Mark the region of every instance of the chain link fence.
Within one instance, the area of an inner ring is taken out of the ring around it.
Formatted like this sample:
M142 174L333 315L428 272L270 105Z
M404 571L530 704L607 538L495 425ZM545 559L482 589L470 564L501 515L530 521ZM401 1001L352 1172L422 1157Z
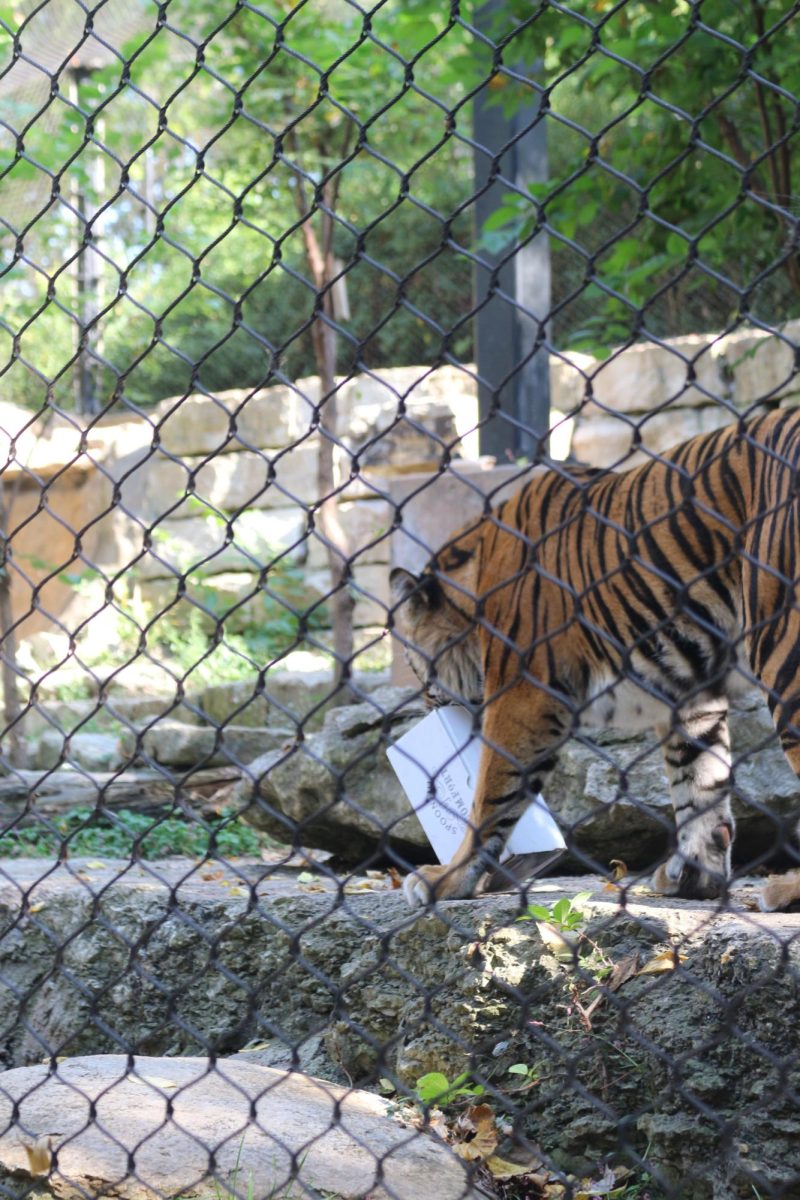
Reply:
M0 6L0 242L5 302L0 316L3 738L0 783L0 1187L7 1196L568 1200L726 1200L800 1197L798 1007L798 517L800 268L796 195L800 86L798 5L783 0L447 4L430 0L246 2L27 0Z

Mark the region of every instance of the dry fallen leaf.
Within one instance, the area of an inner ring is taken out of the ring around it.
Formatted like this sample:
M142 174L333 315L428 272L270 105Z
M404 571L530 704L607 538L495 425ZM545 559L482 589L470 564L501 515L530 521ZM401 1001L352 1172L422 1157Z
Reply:
M639 961L638 950L629 955L614 964L611 974L606 981L604 985L607 991L615 992L626 982L637 974Z
M27 909L28 914L36 914L44 908L44 902L36 902L36 903L29 905Z
M439 1109L432 1109L428 1114L428 1118L426 1124L428 1129L444 1141L449 1141L449 1129L447 1120L443 1112Z
M29 1170L32 1175L44 1175L49 1172L52 1161L52 1135L42 1135L30 1144L22 1142L28 1161Z
M587 1008L582 1011L585 1018L589 1019L604 999L607 993L616 991L626 982L637 974L638 964L638 951L615 963L609 976L602 984L602 989Z
M614 1190L617 1184L616 1172L607 1165L601 1179L595 1180L584 1178L575 1194L575 1200L592 1200L596 1197L606 1196Z
M493 1155L499 1141L493 1111L487 1103L468 1108L458 1119L453 1129L453 1135L456 1140L453 1149L461 1157L467 1160L485 1160Z
M612 877L617 883L629 873L627 866L623 860L617 859L612 859L609 865L612 870Z
M541 1166L541 1162L524 1164L514 1163L495 1155L491 1155L484 1163L495 1179L508 1179L517 1176L532 1174L535 1168Z
M657 955L646 963L636 974L640 975L654 973L668 972L674 970L677 965L686 961L687 956L672 950L667 950Z
M201 872L200 878L205 881L215 881L220 880L223 876L225 872L221 869L212 871Z
M102 861L97 859L89 860L85 864L88 869L96 870L105 869L107 865L106 863Z
M400 889L403 887L403 881L398 869L392 866L388 868L387 873L391 881L391 886L393 890Z

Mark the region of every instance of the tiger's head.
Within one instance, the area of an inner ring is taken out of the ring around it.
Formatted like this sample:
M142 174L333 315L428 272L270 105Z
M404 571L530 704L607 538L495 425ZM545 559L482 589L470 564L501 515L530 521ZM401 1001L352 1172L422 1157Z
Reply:
M406 658L423 687L426 704L432 707L461 702L470 705L480 705L483 699L483 674L481 650L477 624L474 570L471 553L453 546L433 560L420 576L402 568L395 568L390 575L393 609L393 628L402 641Z

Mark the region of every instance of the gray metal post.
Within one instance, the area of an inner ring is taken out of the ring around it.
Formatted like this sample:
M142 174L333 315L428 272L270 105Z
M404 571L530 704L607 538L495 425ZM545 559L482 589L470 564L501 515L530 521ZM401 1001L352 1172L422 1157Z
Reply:
M536 348L540 320L550 311L550 267L547 235L540 235L518 247L509 261L499 269L497 265L510 251L494 255L484 247L478 251L484 265L476 267L476 354L479 378L480 452L495 455L499 464L523 457L538 458L542 439L549 427L549 371L547 350ZM500 175L475 202L476 233L479 237L486 218L502 204L509 182L525 190L529 183L547 179L547 148L544 122L536 122L539 106L536 99L508 116L485 87L474 100L474 168L476 189L482 189L494 175ZM476 14L476 23L491 36L493 15L500 7L501 0L490 0Z

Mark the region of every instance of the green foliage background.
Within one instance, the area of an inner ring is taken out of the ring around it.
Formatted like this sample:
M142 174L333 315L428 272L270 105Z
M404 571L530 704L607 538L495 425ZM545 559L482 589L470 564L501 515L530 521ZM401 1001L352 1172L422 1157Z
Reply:
M340 317L339 368L348 370L470 357L474 251L511 252L518 240L546 230L552 248L555 344L598 352L630 338L724 328L744 315L775 324L797 314L800 285L794 188L800 85L799 29L788 0L573 0L568 6L505 0L495 19L496 53L472 29L472 4L455 9L439 0L388 0L367 17L345 0L268 1L256 7L169 0L164 21L152 0L108 0L94 15L97 38L83 44L83 14L70 0L52 0L40 11L27 1L0 5L0 88L5 124L0 133L0 258L5 300L0 328L0 365L6 398L38 406L51 394L66 408L74 403L76 339L79 329L74 257L86 227L97 279L94 381L103 404L119 397L144 406L199 385L212 391L261 384L276 370L293 379L315 371L308 329L316 307L302 234L319 183L332 168L342 171L334 248L347 281L350 315ZM532 99L516 68L543 87L551 178L508 196L484 229L474 231L470 97L482 85L509 111Z

